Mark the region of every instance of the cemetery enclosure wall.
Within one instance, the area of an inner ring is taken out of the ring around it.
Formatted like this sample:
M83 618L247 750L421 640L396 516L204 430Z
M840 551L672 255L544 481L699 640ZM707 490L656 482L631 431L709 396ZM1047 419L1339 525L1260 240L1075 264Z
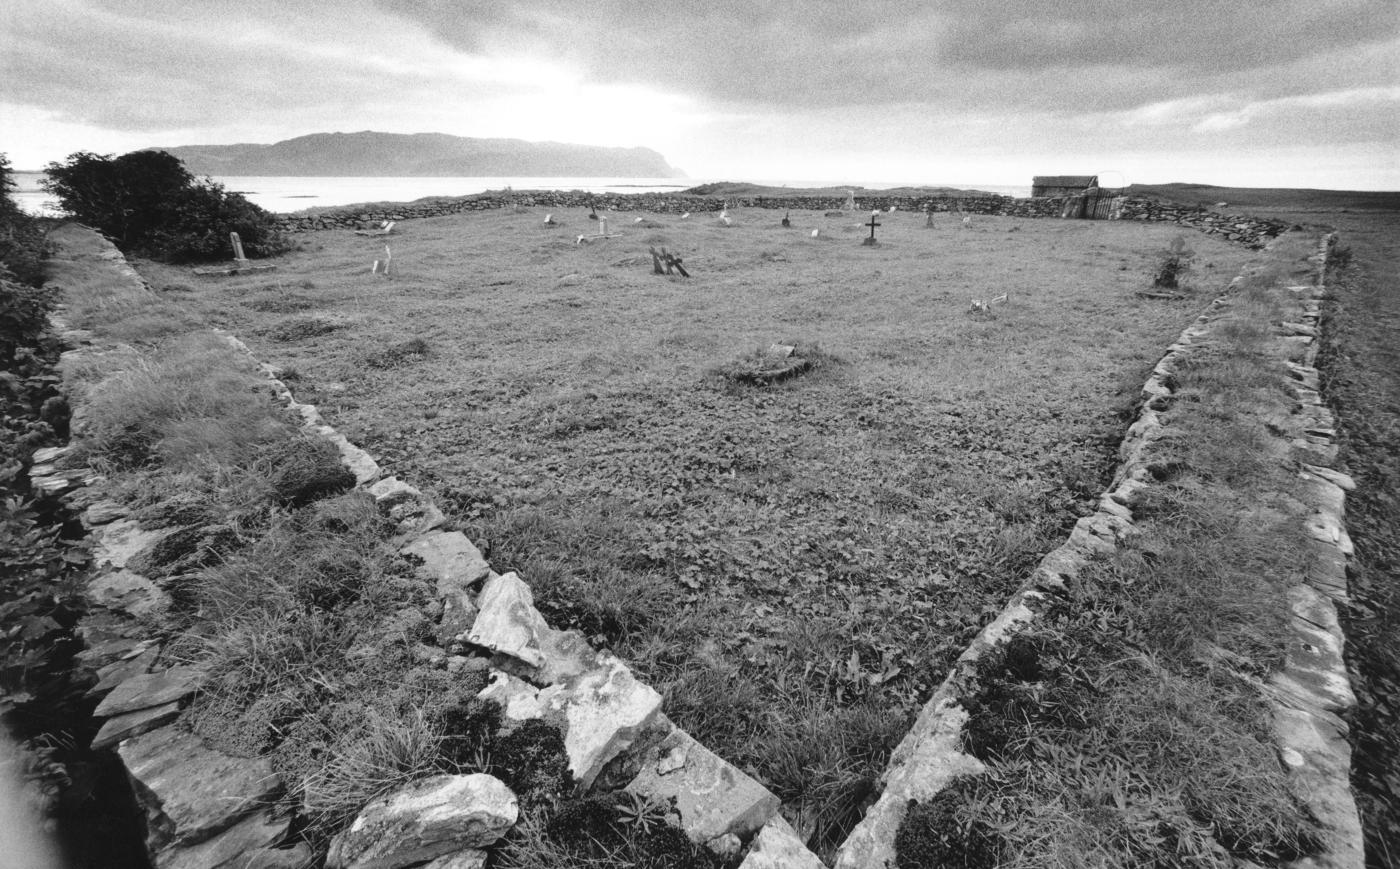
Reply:
M409 203L340 208L312 215L281 215L281 227L289 232L362 227L381 221L398 221L514 207L573 208L597 208L617 211L674 214L716 212L730 206L782 210L844 210L845 197L761 196L726 198L663 193L595 194L579 191L543 191L524 193L488 193L458 198L436 198ZM915 212L929 211L1028 218L1059 218L1069 197L1018 198L993 195L973 197L939 196L903 196L875 194L855 197L856 211L893 208ZM1146 199L1128 199L1123 204L1121 218L1178 224L1257 248L1281 233L1288 225L1268 219L1221 214L1196 207L1170 206Z

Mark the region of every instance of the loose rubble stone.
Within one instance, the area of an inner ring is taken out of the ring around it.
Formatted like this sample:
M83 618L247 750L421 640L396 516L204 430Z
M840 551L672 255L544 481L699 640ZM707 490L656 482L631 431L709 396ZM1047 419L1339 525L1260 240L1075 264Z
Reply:
M463 533L455 531L449 532L433 531L401 548L403 553L417 557L424 562L419 571L422 575L438 584L439 594L443 594L445 589L464 589L489 576L490 568L480 552Z
M497 841L518 819L517 797L497 778L480 773L465 775L440 775L426 778L368 804L349 827L332 841L326 864L329 869L398 869L468 849L487 847Z
M538 667L545 661L541 649L541 638L548 629L543 618L533 606L533 596L528 586L514 573L489 578L476 601L479 610L468 636L469 642L496 652L514 657L533 667Z
M422 867L422 869L485 869L487 853L473 848L453 854L445 855L436 859Z
M134 676L113 689L94 711L95 716L106 717L165 704L182 699L195 691L204 679L205 671L199 667L179 666L164 671Z
M707 749L682 730L675 729L657 745L647 751L640 773L628 786L627 790L662 804L673 798L680 817L680 826L693 841L703 844L729 834L745 839L768 822L778 811L781 801L756 781Z
M377 504L382 508L388 508L408 500L423 501L425 497L421 491L393 476L380 479L366 490L375 498Z
M122 742L117 749L147 816L148 846L155 852L169 843L196 844L226 829L250 813L267 804L281 791L281 781L266 758L235 758L208 749L198 737L173 727L166 727Z
M170 596L147 577L125 569L100 574L90 579L85 588L85 594L90 603L127 613L137 618L157 615L167 610L171 603Z
M476 695L478 699L497 703L501 708L504 719L512 725L543 717L544 709L539 697L539 690L529 683L510 674L498 670L491 673L491 683Z
M760 831L750 844L750 850L738 869L825 869L824 864L806 848L796 831L780 816L775 816Z
M99 568L105 565L110 565L115 568L125 568L129 560L164 537L169 532L163 531L147 531L132 519L120 519L109 523L104 527L94 554L94 566Z
M472 628L479 612L470 594L464 590L452 589L442 596L442 614L435 632L435 637L440 645L444 647L467 642Z
M654 690L635 679L627 668L611 654L600 653L600 666L580 676L541 690L539 698L546 711L546 719L560 720L571 771L583 790L588 789L606 764L631 745L641 731L654 720L660 710L661 698Z

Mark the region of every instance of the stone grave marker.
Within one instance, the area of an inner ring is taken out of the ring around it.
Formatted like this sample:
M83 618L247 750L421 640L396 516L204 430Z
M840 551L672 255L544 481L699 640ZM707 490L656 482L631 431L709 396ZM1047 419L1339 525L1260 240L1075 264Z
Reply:
M203 276L208 275L230 275L248 271L257 271L274 270L277 266L270 264L253 264L246 258L239 234L235 232L230 232L230 240L234 258L232 264L228 265L194 269L194 274Z
M844 210L851 211L857 208L853 191L848 191L848 195L844 205Z
M863 246L877 246L878 242L875 237L875 228L882 225L876 219L879 213L878 209L872 212L869 222L863 225L870 227L870 236L862 242Z

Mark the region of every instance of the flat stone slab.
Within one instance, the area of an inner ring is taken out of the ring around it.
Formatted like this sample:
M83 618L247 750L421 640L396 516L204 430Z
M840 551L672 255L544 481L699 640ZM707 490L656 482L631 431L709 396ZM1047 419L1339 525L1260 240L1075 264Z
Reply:
M166 727L122 742L117 748L148 818L148 846L157 851L168 844L197 844L234 825L240 819L266 805L281 791L281 781L266 758L235 758L208 749L198 737L174 727Z
M507 722L519 724L529 720L543 718L544 710L539 698L539 690L529 683L508 673L500 671L492 671L490 684L476 695L478 699L493 702L502 707L502 713Z
M469 849L457 853L442 856L424 865L421 869L483 869L486 865L487 852L474 849Z
M85 589L85 595L90 603L126 613L138 618L157 615L167 610L171 603L170 596L146 577L125 568L97 575L90 580Z
M163 671L135 676L120 684L109 693L93 712L96 717L105 717L166 704L186 697L197 689L205 676L205 670L189 666L180 666Z
M121 714L108 719L99 730L91 744L92 750L101 750L114 746L123 740L144 734L173 721L178 717L180 710L179 702L173 702L162 705Z
M257 856L285 837L290 827L290 817L276 817L266 811L247 818L204 842L189 846L173 846L156 854L153 861L155 869L251 869L258 866L271 869L279 864ZM280 863L288 869L301 869L311 852L306 848L302 863ZM270 851L268 855L302 856L301 853Z
M105 525L100 536L94 555L94 566L99 568L108 564L116 568L124 568L130 559L164 537L168 531L150 531L143 529L135 520L125 519L117 519Z
M425 778L368 804L347 829L333 839L326 861L327 869L399 869L448 855L492 845L516 823L519 812L516 797L502 782L491 776L479 773L466 775L441 775Z
M159 654L160 650L158 646L150 645L141 650L130 653L127 657L101 667L97 670L98 682L87 692L88 696L99 696L111 690L120 684L136 676L146 674L151 668Z
M625 789L659 803L674 798L680 817L680 826L693 841L704 844L729 833L745 840L777 814L781 801L755 780L710 751L678 727L646 752L640 772Z
M401 552L419 558L423 563L419 570L423 576L437 583L439 594L445 594L444 589L466 589L490 575L490 567L477 548L461 531L433 531L402 547Z

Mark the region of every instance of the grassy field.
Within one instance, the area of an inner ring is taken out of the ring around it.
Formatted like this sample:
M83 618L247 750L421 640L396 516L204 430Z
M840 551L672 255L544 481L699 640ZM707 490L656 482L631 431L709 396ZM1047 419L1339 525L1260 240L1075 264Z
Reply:
M336 231L309 235L269 273L210 279L148 262L138 266L162 296L162 311L232 329L284 374L294 391L396 474L434 492L453 520L483 546L497 571L519 570L554 625L576 627L622 654L665 695L668 714L721 754L751 771L784 798L789 816L822 849L837 843L860 810L911 712L944 677L951 660L1102 490L1146 373L1181 329L1239 271L1247 253L1210 238L1188 237L1197 255L1183 300L1141 299L1176 228L1142 224L938 216L931 230L921 214L881 214L878 247L861 246L867 214L794 213L788 230L771 210L736 210L727 226L716 217L611 215L611 239L575 243L598 228L581 210L553 215L563 226L547 227L542 208L404 222L392 237L392 276L370 274L370 262L385 257L384 241ZM754 352L777 342L793 345L818 364L806 374L772 387L747 386L730 377ZM683 256L691 279L652 275L649 244ZM1004 294L1009 301L973 314L968 302ZM145 340L138 317L125 326L129 340Z

